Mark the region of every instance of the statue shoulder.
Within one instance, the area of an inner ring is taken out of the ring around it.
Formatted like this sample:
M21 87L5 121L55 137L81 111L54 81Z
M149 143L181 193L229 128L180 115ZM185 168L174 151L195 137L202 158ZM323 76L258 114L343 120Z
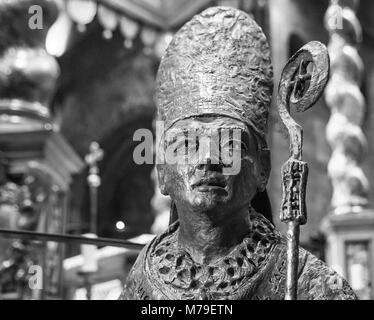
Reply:
M153 283L149 279L150 276L149 271L146 267L147 263L147 259L149 259L150 252L166 237L171 234L174 233L177 226L177 224L171 226L163 233L157 236L144 247L140 252L126 279L124 287L119 300L142 300L157 299L161 298Z
M357 297L346 280L325 263L306 250L300 248L300 264L301 272L299 276L299 290L298 294L300 300L356 300Z
M140 286L140 281L144 279L144 274L142 266L143 266L145 255L149 244L143 248L139 254L126 279L123 290L118 300L143 300L145 296L139 288Z
M325 263L303 248L300 248L299 255L299 259L298 300L355 300L357 298L347 281L340 276ZM283 300L284 298L287 267L286 265L287 253L287 242L285 236L281 235L281 239L273 253L272 262L269 271L266 275L262 284L258 289L259 291L256 296L260 299Z

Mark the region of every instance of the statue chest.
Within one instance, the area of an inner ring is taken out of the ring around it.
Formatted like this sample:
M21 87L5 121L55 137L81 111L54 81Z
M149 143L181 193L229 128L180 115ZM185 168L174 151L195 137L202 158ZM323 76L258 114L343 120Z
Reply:
M277 270L277 264L279 252L278 245L281 240L279 235L260 223L257 223L249 236L247 237L227 255L218 259L214 263L207 265L196 263L186 250L180 247L177 240L177 232L172 231L150 245L140 260L138 269L142 275L137 276L136 284L132 291L136 299L170 299L193 300L215 300L266 299L267 291L271 293L273 299L282 279L281 270Z
M253 268L251 272L244 272L245 268L239 270L227 271L229 268L218 268L213 271L208 267L208 271L193 271L191 276L191 270L200 268L198 266L194 266L176 271L170 271L170 275L166 277L156 273L150 272L144 273L145 270L133 278L131 287L128 291L127 299L148 300L256 300L272 300L283 299L284 295L285 265L275 263L276 250L270 254L269 258L260 269Z

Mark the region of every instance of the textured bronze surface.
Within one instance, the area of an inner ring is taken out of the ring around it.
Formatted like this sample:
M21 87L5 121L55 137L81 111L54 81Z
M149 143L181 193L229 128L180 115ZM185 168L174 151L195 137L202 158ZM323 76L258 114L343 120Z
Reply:
M292 219L287 237L276 231L273 225L251 206L251 201L265 190L270 170L270 157L265 138L272 87L272 69L268 43L260 28L247 14L233 8L217 7L211 8L196 16L177 33L161 63L157 80L158 86L157 99L159 120L165 120L166 136L173 132L195 130L201 138L224 128L230 130L241 129L241 171L235 175L223 175L223 161L213 164L210 152L202 151L202 158L192 163L161 164L157 165L160 190L172 198L172 224L167 231L157 237L142 250L129 275L120 299L228 299L287 299L286 288L292 288L294 296L298 290L298 299L355 299L355 295L345 280L308 252L298 247L299 222L305 220L302 210L304 196L302 192L306 179L306 167L301 161L301 128L296 130L296 138L291 131L292 161L285 167L288 177L285 218ZM328 68L319 71L315 69L310 77L306 62L318 63L319 46L317 42L311 47L306 47L286 66L280 87L281 115L289 116L285 124L292 128L294 123L288 112L290 103L304 110L318 99ZM185 151L191 146L185 139Z
M281 221L284 222L296 221L301 225L306 224L307 220L306 201L306 186L308 174L308 166L306 162L289 159L282 168L282 178L283 196L281 207Z
M301 160L303 143L302 142L302 128L290 117L290 108L294 108L299 112L305 111L313 106L321 96L328 80L329 74L329 58L326 47L320 42L312 41L299 50L288 62L283 70L278 90L277 103L280 116L285 126L290 137L290 156L294 159Z
M312 107L321 96L328 80L330 66L327 48L321 43L314 41L307 44L303 47L293 56L289 60L282 73L278 91L278 107L280 116L288 132L290 139L290 159L282 166L283 196L280 213L280 219L288 224L287 239L287 270L285 300L297 300L297 294L299 245L300 225L306 224L307 218L305 199L306 195L306 188L308 173L308 167L307 163L302 161L303 133L302 129L292 118L290 114L290 108L293 107L299 112L303 112Z
M253 229L249 230L247 235L232 253L213 264L196 264L178 244L178 224L172 225L167 232L153 240L140 254L133 268L130 273L125 287L120 299L129 300L165 300L169 299L198 300L284 300L285 296L286 274L287 270L286 263L287 251L286 238L277 231L270 222L254 212L249 216L253 224ZM303 249L300 248L299 261L298 295L300 300L344 300L355 299L355 295L346 281L339 276L325 264Z
M158 73L156 98L159 119L165 121L166 130L179 120L194 116L211 115L223 115L237 119L246 123L263 138L267 128L268 113L273 87L273 73L270 50L267 40L260 27L242 11L229 9L221 7L208 8L202 13L194 17L177 32L169 46L166 53L161 62Z

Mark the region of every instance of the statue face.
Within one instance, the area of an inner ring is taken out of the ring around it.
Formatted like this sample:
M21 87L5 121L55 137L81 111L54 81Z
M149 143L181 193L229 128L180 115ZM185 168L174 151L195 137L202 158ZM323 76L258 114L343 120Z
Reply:
M165 141L166 147L170 146L170 141L174 141L176 147L184 146L178 149L178 159L185 157L192 148L197 151L195 156L188 157L188 161L178 161L174 164L167 163L158 166L159 179L161 191L165 194L169 194L178 206L184 206L195 211L205 211L209 210L240 207L248 205L255 194L258 188L264 189L267 179L267 175L261 166L257 141L246 125L239 121L227 117L210 116L212 117L198 117L181 120L174 124L165 134ZM226 159L234 154L239 158L240 170L235 174L225 174L225 170L230 164ZM211 148L207 147L201 143L205 139L211 142ZM193 139L196 143L191 143L191 132L196 132L196 137L192 135ZM189 134L180 136L181 132ZM226 150L231 150L228 155ZM211 149L215 147L216 152Z

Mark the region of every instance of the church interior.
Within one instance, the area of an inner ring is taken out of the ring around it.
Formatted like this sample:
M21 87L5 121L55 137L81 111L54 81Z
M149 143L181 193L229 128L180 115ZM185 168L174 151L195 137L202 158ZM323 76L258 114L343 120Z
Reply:
M311 110L293 115L304 131L303 157L310 167L306 196L308 222L300 230L300 245L324 261L347 280L360 300L374 300L374 2L370 0L59 0L0 0L0 300L116 300L141 249L156 236L168 229L171 200L159 191L155 166L151 163L136 164L133 155L140 142L134 138L134 133L143 128L155 134L156 105L154 96L159 63L175 33L195 15L212 6L230 6L246 12L260 25L270 44L274 73L274 92L280 80L283 67L291 56L309 41L319 41L327 46L330 57L330 75L324 94ZM289 139L282 126L274 93L269 116L268 142L271 153L271 171L267 189L270 216L274 224L281 232L286 233L286 226L279 218L282 195L281 165L289 158Z

